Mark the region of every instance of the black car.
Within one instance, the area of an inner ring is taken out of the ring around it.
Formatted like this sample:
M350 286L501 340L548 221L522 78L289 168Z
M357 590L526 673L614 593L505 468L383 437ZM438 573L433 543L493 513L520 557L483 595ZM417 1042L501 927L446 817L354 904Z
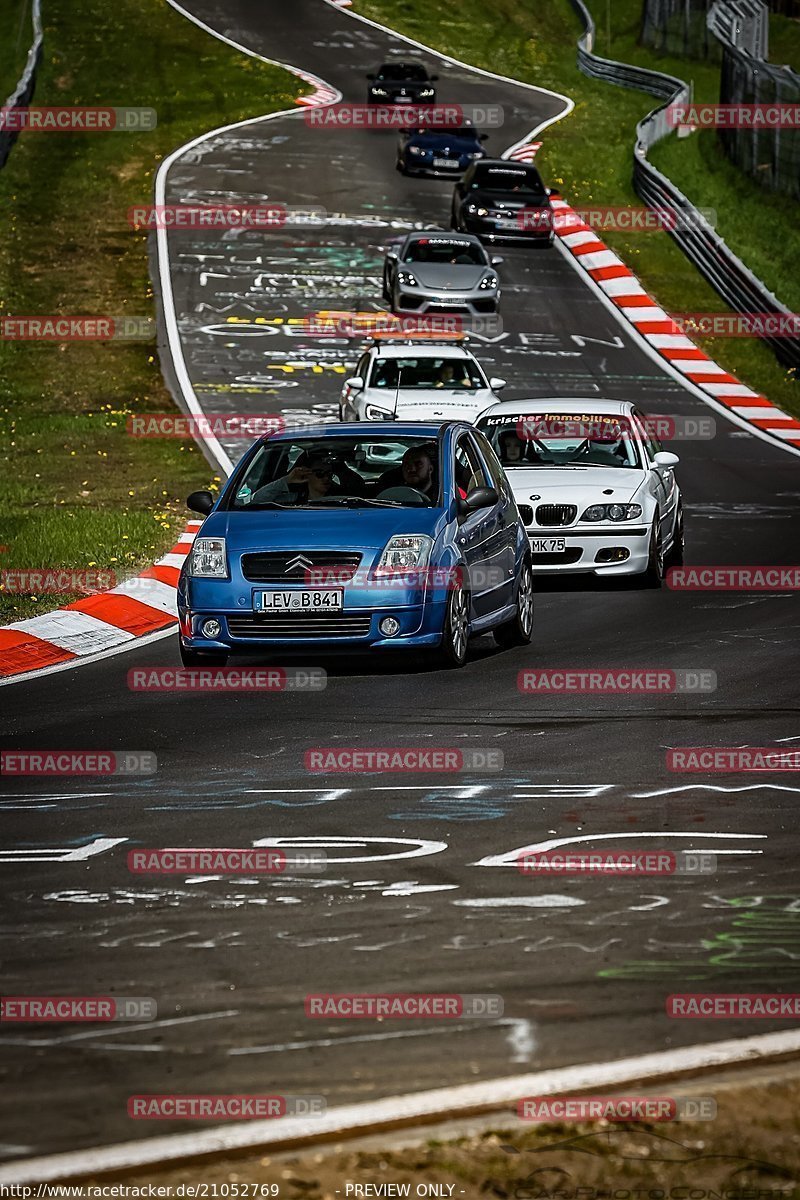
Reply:
M460 176L475 161L487 155L481 144L488 135L478 133L474 126L467 124L453 128L431 129L416 129L399 134L396 165L403 174L435 176Z
M430 75L423 64L416 62L395 62L383 64L376 73L367 75L367 79L371 81L367 93L368 102L384 104L408 104L413 103L434 104L436 94L433 85L438 79L438 75Z
M482 239L492 242L502 240L523 240L549 246L553 240L553 213L549 192L535 166L510 160L485 158L474 162L454 188L451 224L453 229L476 234Z

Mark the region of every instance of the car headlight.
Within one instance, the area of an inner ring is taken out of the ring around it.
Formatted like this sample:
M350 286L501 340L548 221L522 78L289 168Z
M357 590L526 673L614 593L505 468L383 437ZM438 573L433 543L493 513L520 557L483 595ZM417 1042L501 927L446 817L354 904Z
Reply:
M409 146L408 150L411 155L420 156L424 155L427 152L423 148L416 146Z
M498 286L498 279L496 275L487 275L482 280L479 286L481 290L495 290Z
M370 90L371 95L376 96L384 97L388 96L388 90L378 87L372 87Z
M485 156L486 152L482 149L475 152L470 153L469 157L474 160L479 159Z
M473 215L477 213L478 209L477 205L471 202L465 206L466 210L469 214Z
M593 505L588 507L582 515L581 520L596 522L606 520L617 522L638 519L642 514L642 507L637 504L613 504L609 505Z
M397 277L398 283L404 286L414 287L418 286L418 282L413 274L408 271L399 271Z
M381 421L386 420L395 420L397 415L373 404L367 404L365 407L365 416L367 420Z
M192 577L217 578L227 578L228 574L225 538L204 537L195 539L192 549L189 572Z
M473 203L468 203L466 206L466 210L469 214L484 217L488 216L488 208L480 207Z
M375 571L376 576L419 570L427 566L433 544L433 539L425 535L394 535L385 547Z
M428 98L434 95L434 88L425 88L420 90L419 95L420 98Z

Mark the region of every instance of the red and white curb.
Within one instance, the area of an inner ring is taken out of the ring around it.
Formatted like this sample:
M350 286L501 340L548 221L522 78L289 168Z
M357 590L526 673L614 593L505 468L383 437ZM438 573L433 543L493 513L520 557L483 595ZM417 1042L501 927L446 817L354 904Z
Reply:
M164 630L171 631L177 623L177 585L181 567L190 550L201 521L188 521L175 546L150 568L110 590L85 597L52 612L0 627L0 681L98 656L124 644Z
M621 317L628 321L662 361L692 384L716 404L728 409L735 417L786 445L800 448L800 421L781 410L768 399L743 384L702 351L651 297L628 266L606 246L593 229L582 221L566 201L553 198L552 205L557 216L556 233L562 244L602 292Z
M507 156L512 160L532 163L543 143L540 141L533 141L514 148Z

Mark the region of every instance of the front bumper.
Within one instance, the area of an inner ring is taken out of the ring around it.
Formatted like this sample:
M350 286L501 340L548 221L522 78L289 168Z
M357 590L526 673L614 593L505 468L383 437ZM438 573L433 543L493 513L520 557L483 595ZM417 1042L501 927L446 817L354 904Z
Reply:
M598 528L526 527L529 543L534 539L563 539L566 549L562 552L549 553L531 552L534 574L593 573L597 575L636 575L645 572L648 564L650 529L638 522L628 527L622 526Z
M406 288L398 284L394 308L396 312L424 314L435 313L462 313L478 316L497 313L501 290L475 289L468 291L425 292L422 288Z
M449 168L434 166L432 160L425 161L405 153L402 157L403 168L408 175L439 178L459 179L471 164L472 159L461 162L456 166Z
M306 652L317 647L329 653L337 650L400 649L436 646L441 642L447 595L437 589L380 586L377 595L375 586L343 586L343 607L341 612L285 614L266 616L255 611L251 604L232 604L230 594L221 581L191 580L178 601L179 628L182 643L187 649L223 652L229 654L257 654L261 649L278 647ZM212 640L202 635L202 623L210 617L217 618L222 628L218 637ZM386 616L393 616L400 624L399 633L389 637L380 632L379 623ZM275 585L261 585L258 590L268 589ZM288 585L280 585L280 590L292 590Z

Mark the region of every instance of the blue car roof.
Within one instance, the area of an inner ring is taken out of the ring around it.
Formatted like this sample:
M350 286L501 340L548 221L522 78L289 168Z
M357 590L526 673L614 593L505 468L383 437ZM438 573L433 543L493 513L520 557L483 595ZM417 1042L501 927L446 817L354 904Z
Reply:
M468 423L455 421L402 422L396 421L335 423L312 426L302 426L263 436L261 440L274 442L302 437L317 437L326 436L339 437L368 436L373 433L394 434L403 436L436 437L448 426L461 425L468 429Z

